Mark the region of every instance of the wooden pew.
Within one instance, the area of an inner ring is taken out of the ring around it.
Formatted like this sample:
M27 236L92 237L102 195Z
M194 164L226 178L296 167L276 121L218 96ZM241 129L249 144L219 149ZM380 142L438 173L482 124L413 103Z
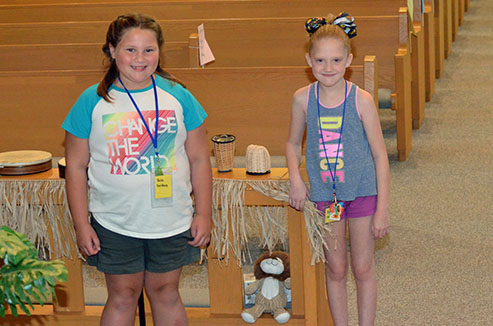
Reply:
M216 68L178 68L169 70L183 81L202 104L209 114L207 121L208 135L212 136L219 133L232 132L237 136L237 153L243 156L247 145L253 143L265 145L273 155L284 155L284 146L288 129L292 96L295 90L310 83L312 78L308 68L300 67ZM102 70L88 71L14 72L0 72L0 88L4 101L4 117L0 121L1 151L20 149L35 148L49 151L55 156L63 156L63 131L60 126L72 105L83 90L92 84L98 82L102 75ZM361 86L366 85L374 95L378 91L377 81L371 76L364 77L363 66L355 65L348 70L348 77ZM366 64L368 73L376 73L376 69L371 67L374 63L374 59L369 58ZM30 91L27 97L26 89Z
M208 41L216 58L215 62L209 65L213 67L262 66L297 66L306 65L304 45L307 35L303 27L304 17L298 18L256 18L236 19L188 20L184 21L172 20L159 21L165 31L165 36L169 42L180 41L188 38L190 34L196 32L197 25L204 23L206 35ZM362 64L363 56L359 53L369 53L374 54L379 58L380 66L380 86L394 90L394 55L397 51L398 45L398 32L399 20L397 15L380 17L367 16L357 16L360 36L353 40L353 50L356 64ZM64 43L71 43L63 35L71 35L70 26L77 27L69 23L51 25L52 29L43 31L43 35L50 35ZM88 24L86 29L80 29L80 35L87 35L94 32L94 25ZM106 24L101 23L98 35L104 35ZM379 35L379 42L374 42L374 35ZM36 27L30 32L25 34L33 35L36 31ZM99 52L95 46L94 51ZM81 57L86 54L80 53Z
M272 23L272 19L264 19L263 24L257 33L261 35L265 34L265 30L288 31L288 33L283 34L286 48L284 49L276 44L272 44L272 38L265 39L263 44L257 39L252 44L233 43L246 39L253 34L251 22L259 19L236 19L236 25L231 25L229 31L235 28L235 40L224 39L225 20L220 20L219 24L214 20L206 20L207 37L211 45L216 38L220 43L218 52L212 44L217 60L210 66L214 67L225 66L238 66L246 64L250 66L271 65L305 65L301 40L306 36L305 30L298 28L304 21L305 17L298 19L287 19L281 18L275 21L275 25L265 25ZM355 63L360 65L362 59L357 52L373 53L382 58L381 63L380 86L404 92L408 87L396 87L396 80L394 79L395 65L392 53L396 53L399 46L401 52L407 45L407 39L404 45L397 45L402 35L408 32L401 30L399 34L388 35L380 33L395 30L395 25L402 29L407 28L407 24L401 23L403 19L391 16L392 17L357 17L360 32L360 37L356 38L354 44ZM203 20L190 23L190 20L181 21L177 30L177 21L161 21L162 24L169 24L168 29L165 25L165 30L171 31L170 36L182 37L181 33L195 30L196 26ZM395 101L402 104L399 109L405 112L411 109L407 106L409 101ZM269 50L269 57L265 56L265 48L280 49L278 53ZM240 55L234 53L228 57L233 47L240 49ZM298 53L293 49L292 42L299 42ZM373 35L380 35L379 44L375 45ZM418 127L423 118L416 117L414 125ZM369 45L362 46L364 39L372 39ZM79 31L79 35L89 35L87 31ZM423 107L414 110L415 114L423 111ZM398 71L405 73L412 70L406 68ZM414 82L414 88L419 89L420 83ZM293 33L302 33L294 40ZM67 30L59 25L55 30ZM252 51L258 51L259 55L252 55ZM391 46L390 51L381 45ZM403 77L401 81L406 82L410 79ZM188 30L182 26L188 22ZM74 28L80 28L79 24L73 24ZM219 48L225 44L228 45L223 49ZM106 29L106 24L99 24ZM401 13L401 17L407 14ZM293 26L291 31L289 25ZM253 62L247 60L258 60ZM366 37L361 36L366 33ZM237 34L240 29L240 35ZM372 29L374 26L377 30Z
M444 68L445 50L445 6L444 1L448 1L446 0L427 0L426 6L432 6L431 1L433 2L434 25L435 29L434 31L435 41L435 74L436 78L440 78Z
M453 0L443 0L443 14L444 20L443 25L444 23L444 54L445 60L450 55L453 39L453 25L452 21L453 21L452 17Z
M217 60L207 66L214 67L269 66L305 66L305 43L307 36L303 26L305 17L296 18L265 18L221 19L165 20L159 21L165 32L165 50L169 42L180 42L189 38L191 34L197 32L197 26L204 23L206 37ZM364 56L359 53L374 54L379 58L381 70L381 86L394 89L393 83L394 75L393 55L397 52L398 44L398 15L381 17L365 16L357 17L359 24L359 32L360 36L353 39L353 53L357 64L362 64ZM60 41L60 57L64 57L64 50L70 51L69 44L75 44L79 42L70 42L69 38L72 33L71 27L78 28L71 23L50 24L50 28L42 31L38 36L47 35ZM104 41L106 22L105 23L87 24L79 28L80 35L87 35L92 32L101 38L101 45ZM99 56L101 51L96 42L87 39L82 42L89 52L79 52L80 57L87 56ZM50 57L44 58L34 53L29 54L33 60L54 60ZM39 29L34 24L31 30L23 30L26 34L35 35ZM374 41L374 37L377 33L381 33L378 44ZM94 69L99 67L85 67L85 69ZM43 49L40 45L35 44L36 48ZM26 52L19 48L22 53Z
M421 1L422 0L414 1L413 12L413 19L409 26L411 43L410 50L411 48L412 76L412 105L413 127L415 129L419 129L424 119L424 115L426 98L426 92L430 93L430 89L426 86L431 87L431 83L429 74L427 75L426 67L430 64L426 56L431 50L425 46L430 46L430 43L426 43L426 37L424 29ZM431 76L434 80L434 76Z
M424 3L424 8L422 8L422 14L418 14L420 17L424 32L425 54L425 100L430 101L433 95L435 90L436 68L436 60L435 37L435 28L433 8L433 0L426 0ZM416 21L416 14L415 19Z
M393 96L394 100L393 107L396 111L396 125L397 137L398 161L405 161L412 146L412 126L411 97L411 79L411 59L409 51L409 34L400 29L399 38L399 46L397 54L395 56L395 80L396 92ZM403 13L408 10L403 8L401 12L399 25L408 24L408 16Z
M111 21L119 15L130 12L139 12L146 13L157 19L181 19L222 18L285 17L312 17L323 16L330 12L336 14L341 11L346 11L353 15L395 15L399 7L407 6L407 0L371 0L338 1L311 0L309 7L304 0L239 0L191 1L184 0L178 1L136 1L132 2L124 1L78 1L66 2L61 0L50 2L46 0L27 5L15 4L0 4L0 21L4 23L61 22L72 21L76 22L87 21Z
M459 12L460 6L459 4L460 0L452 0L452 41L455 42L457 37L458 30L460 18L460 14Z
M463 22L464 18L465 10L465 0L459 0L459 26L461 26Z
M40 71L73 70L88 70L99 69L108 62L103 52L101 43L82 43L76 44L64 43L62 44L44 44L0 45L0 71ZM177 41L168 42L161 53L161 59L164 64L171 67L196 67L198 64L195 59L197 54L197 48L191 52L190 44L191 38L189 35L189 40L181 42Z
M246 147L250 144L263 145L267 147L271 155L284 155L286 139L288 135L291 105L292 97L296 89L303 87L314 81L310 69L305 67L252 67L245 68L168 69L168 71L180 79L185 81L187 86L197 98L202 105L210 112L207 125L209 135L229 133L236 135L236 151L238 155L245 155ZM376 62L374 56L367 56L364 66L351 66L346 74L347 78L368 91L376 98L378 87ZM210 89L217 89L222 91L212 93Z

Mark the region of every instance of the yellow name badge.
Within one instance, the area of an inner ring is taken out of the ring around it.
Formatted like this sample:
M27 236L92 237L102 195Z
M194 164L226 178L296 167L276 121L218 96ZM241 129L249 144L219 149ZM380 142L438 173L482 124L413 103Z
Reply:
M172 197L172 176L170 175L161 175L159 176L155 176L155 198L157 199L164 198L168 198Z

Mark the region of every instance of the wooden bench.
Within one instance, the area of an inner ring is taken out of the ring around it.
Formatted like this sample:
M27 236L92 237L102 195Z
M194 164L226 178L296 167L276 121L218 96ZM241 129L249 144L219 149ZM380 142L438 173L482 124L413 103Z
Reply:
M0 5L0 22L5 23L60 22L73 21L77 22L88 21L111 21L119 15L130 12L137 12L146 13L157 19L176 19L231 18L288 17L312 17L323 16L330 12L336 14L341 11L346 11L353 15L394 15L400 7L407 6L407 0L360 0L348 1L338 0L334 1L316 0L310 1L310 6L306 6L306 1L298 0L239 0L191 1L128 1L71 1L67 2L59 0L51 1L43 1L27 4L12 3Z
M433 8L433 0L426 0L422 3L421 0L418 2L424 6L418 5L417 8L417 12L415 7L413 23L415 25L422 28L424 35L424 44L425 52L424 50L425 70L425 100L430 101L434 93L435 88L436 70L436 60L435 27L435 22Z
M264 66L299 66L306 65L304 43L307 35L303 27L305 17L299 18L256 18L234 19L172 20L159 21L166 32L165 37L170 41L179 41L187 38L189 34L195 32L198 25L204 22L206 36L217 60L209 66L211 67ZM381 87L388 88L395 91L395 66L394 57L399 46L399 35L408 33L408 25L402 21L407 14L402 12L400 16L357 16L360 36L353 40L353 50L356 64L362 64L363 56L359 53L374 54L379 58ZM68 41L63 35L74 35L69 31L71 26L78 28L88 27L88 30L79 29L79 35L87 35L94 31L94 25L89 24L78 26L68 23L50 24L52 31L44 30L43 35L51 35L62 42ZM103 29L106 29L106 24L98 23L101 29L100 34L104 34ZM374 35L379 35L379 42L374 42ZM33 28L33 33L24 33L31 35L37 31ZM399 28L404 29L399 34ZM95 46L94 51L99 52Z
M197 26L203 23L207 40L217 60L207 66L212 67L273 66L306 66L305 53L305 42L307 35L303 26L305 17L296 18L256 18L234 19L215 19L165 20L159 21L165 32L165 51L168 43L179 42L189 39L191 33L197 33ZM29 35L33 40L46 38L60 40L52 48L48 46L44 48L38 43L32 44L32 52L27 59L38 62L48 61L48 65L63 64L60 59L54 62L52 56L45 57L41 50L46 49L53 49L59 46L60 58L78 53L80 61L88 61L92 64L79 69L99 69L99 66L93 66L94 60L84 60L84 56L99 58L107 24L102 22L83 24L75 23L57 23L40 26L32 25L30 30L23 30L23 34ZM397 52L399 35L397 31L399 22L398 15L381 17L365 16L357 17L359 25L359 37L353 39L353 52L356 64L361 64L363 60L363 54L375 54L379 59L381 78L380 82L382 87L394 89L394 67L393 56ZM13 44L9 47L4 47L6 60L18 50L25 55L29 48L27 44L17 47ZM70 41L76 29L79 35L98 35L100 42L90 41L90 38ZM70 44L74 44L74 48L81 44L88 48L84 52L70 50ZM382 33L378 43L373 41L375 33ZM8 36L10 40L15 36Z
M271 155L285 155L285 142L288 136L292 97L296 89L303 87L314 81L310 69L303 67L267 67L257 68L246 68L169 69L171 73L180 79L186 81L186 85L210 113L207 122L207 128L210 135L229 133L236 135L236 151L238 155L245 155L246 147L250 144L266 145ZM365 66L351 66L348 70L346 77L375 96L378 88L376 78L376 67L375 58L367 56Z
M237 136L237 154L244 155L247 144L255 143L267 146L272 155L284 155L284 145L288 131L292 96L295 90L312 82L310 71L305 67L294 67L222 68L178 68L168 70L184 82L208 112L207 127L210 136L221 133L230 132ZM42 72L8 72L0 73L0 88L4 101L4 117L0 121L1 146L3 151L16 149L37 148L49 151L55 156L63 156L63 131L60 126L72 105L83 90L92 84L98 82L102 75L102 71ZM363 84L375 95L378 83L370 76L377 73L374 67L374 59L369 58L367 65L368 77L364 77L363 66L353 66L348 71L348 77L363 88Z
M249 185L242 194L242 209L251 206L264 206L286 208L287 233L289 248L291 279L291 318L286 326L302 326L333 325L325 292L325 284L324 267L322 263L311 264L312 254L310 244L310 234L306 231L303 213L289 207L285 201L279 201L256 191ZM210 301L210 307L194 308L185 308L191 326L240 326L245 325L240 316L243 309L244 287L243 271L231 253L228 265L213 250L213 246L209 246L207 268L208 278L203 286L208 286ZM98 326L104 306L85 305L82 269L82 260L77 258L60 257L65 263L69 272L68 282L56 285L58 301L53 304L42 307L35 305L30 317L20 310L18 317L14 317L8 308L2 326L24 325L41 326ZM2 188L10 183L16 183L16 187L5 187L7 196L18 196L24 198L34 198L32 188L35 194L50 191L54 197L45 196L43 204L56 206L60 211L61 219L71 219L66 213L67 208L64 199L64 182L59 178L57 168L42 173L25 176L0 176L0 184ZM215 185L227 182L238 184L248 182L261 183L267 186L273 181L287 182L286 168L273 168L270 175L256 176L247 175L244 169L234 169L229 173L218 173L214 168L212 171ZM62 229L57 225L53 225L46 221L45 225L50 234L63 234L72 227L71 223ZM258 325L269 326L279 325L272 317L267 314L257 321ZM41 203L26 205L30 216L44 216L38 212ZM13 215L6 217L21 224L30 222ZM227 200L218 202L221 207L238 204ZM146 317L148 324L152 324L151 310L147 308ZM76 244L69 237L65 239L69 247L75 248ZM229 240L233 247L239 243L231 236ZM56 197L56 202L49 200ZM54 245L53 236L50 240ZM140 325L137 320L134 325ZM74 252L71 257L76 257Z
M101 43L62 43L60 44L19 44L0 45L0 71L52 71L75 70L89 70L100 69L109 62L103 52ZM194 67L198 66L197 57L198 47L190 47L190 41L196 43L197 35L195 34L186 41L175 41L167 42L161 53L161 60L166 66L175 67Z
M453 41L455 41L458 30L458 27L462 22L464 16L464 12L467 11L469 4L469 0L425 0L425 7L433 7L435 26L435 54L436 58L435 62L436 66L436 77L439 78L443 71L444 61L450 54Z

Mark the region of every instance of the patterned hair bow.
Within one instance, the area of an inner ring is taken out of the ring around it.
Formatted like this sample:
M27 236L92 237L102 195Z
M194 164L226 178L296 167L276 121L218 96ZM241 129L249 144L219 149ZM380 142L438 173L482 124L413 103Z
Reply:
M326 19L322 17L317 17L315 18L310 18L306 20L305 24L305 28L307 32L311 35L317 31L320 27L327 24L328 23Z
M332 24L341 27L350 39L357 35L357 28L354 22L354 17L353 17L347 13L342 12L335 18ZM311 35L317 31L321 26L328 24L326 18L317 17L315 18L310 18L306 20L305 24L305 28L307 32Z
M342 12L335 18L332 24L341 27L348 36L349 40L357 35L357 28L355 23L354 22L354 17L345 12Z

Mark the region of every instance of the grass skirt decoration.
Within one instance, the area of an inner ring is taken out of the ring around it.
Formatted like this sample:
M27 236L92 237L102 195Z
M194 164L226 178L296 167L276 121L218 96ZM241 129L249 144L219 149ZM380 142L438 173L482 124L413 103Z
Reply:
M213 178L213 208L212 213L213 225L211 237L213 245L212 249L218 257L223 257L227 263L230 258L234 258L240 266L249 258L248 245L252 232L248 232L253 226L257 227L262 246L272 252L279 243L286 249L287 229L287 206L244 206L244 200L247 187L273 199L287 203L289 195L289 180L246 180ZM73 258L71 252L77 252L75 234L66 198L64 179L43 180L5 180L0 181L0 223L26 235L34 244L44 259L65 258ZM305 224L312 253L312 264L325 261L324 247L328 249L325 237L327 233L331 234L329 225L325 223L320 213L311 202L307 200L304 211ZM78 258L82 257L78 252Z
M271 206L250 206L246 208L244 204L245 192L248 187L266 196L279 201L288 202L289 194L289 182L285 180L262 180L256 181L218 178L213 181L213 210L212 217L214 226L211 237L213 245L212 249L218 257L223 257L227 263L232 254L240 266L249 257L248 246L247 218L249 219L248 223L258 223L261 227L263 245L271 251L277 243L283 243L287 232L285 224L283 220L287 214L287 207ZM320 213L313 204L307 200L304 211L305 224L312 251L312 258L311 263L325 262L324 248L329 249L325 240L326 234L332 235L329 225L325 223Z
M33 243L43 259L52 259L64 257L71 258L71 248L76 246L76 237L66 199L64 180L1 180L0 185L0 225L4 225L26 235L29 240ZM50 235L53 241L50 243ZM72 252L76 252L75 248Z

